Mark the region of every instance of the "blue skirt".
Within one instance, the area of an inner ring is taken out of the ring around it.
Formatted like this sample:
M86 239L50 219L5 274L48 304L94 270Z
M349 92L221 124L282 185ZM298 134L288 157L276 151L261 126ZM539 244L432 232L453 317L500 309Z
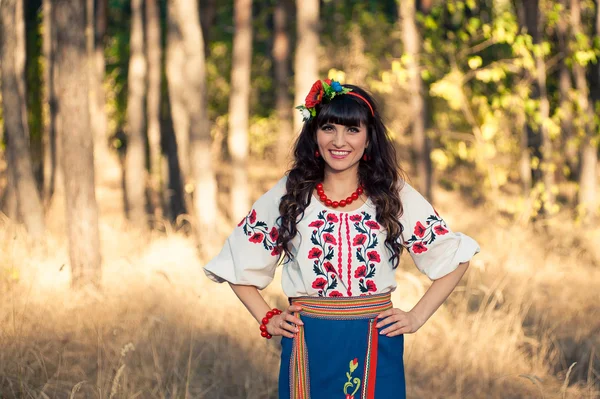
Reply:
M300 331L293 339L283 337L281 342L282 348L279 381L279 399L402 399L406 398L403 358L404 339L403 335L388 337L378 334L375 317L383 311L392 307L389 293L365 297L325 298L306 297L294 298L289 302L302 307L302 311L296 314L304 322L304 326L298 326Z

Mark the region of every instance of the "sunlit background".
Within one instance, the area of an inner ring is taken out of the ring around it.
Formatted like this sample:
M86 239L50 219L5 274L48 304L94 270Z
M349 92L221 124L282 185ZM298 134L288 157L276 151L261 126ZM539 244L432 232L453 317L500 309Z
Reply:
M401 0L144 0L0 0L1 85L0 208L0 398L277 398L279 340L261 340L256 323L227 286L209 282L200 267L217 252L238 221L290 166L292 142L300 128L299 106L315 80L326 77L365 87L375 96L412 185L430 200L452 229L474 237L482 248L454 293L420 331L406 337L405 359L408 398L600 398L600 251L598 157L600 134L600 14L598 0ZM415 268L409 256L402 257L393 304L409 311L431 282ZM263 293L270 305L282 307L286 305L278 277Z

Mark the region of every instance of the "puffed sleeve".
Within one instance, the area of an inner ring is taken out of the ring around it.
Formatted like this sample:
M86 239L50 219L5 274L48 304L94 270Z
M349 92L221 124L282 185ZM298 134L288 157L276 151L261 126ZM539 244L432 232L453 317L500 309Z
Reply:
M399 194L403 205L403 214L399 220L403 228L402 237L403 245L409 252L417 268L432 280L440 278L455 270L460 263L467 262L480 251L479 244L472 238L462 233L452 231L434 208L420 193L407 183L405 182Z
M253 205L247 216L242 219L227 239L220 253L207 264L203 268L206 275L212 280L219 283L227 281L234 284L250 285L263 289L273 280L280 253L276 246L278 235L278 229L277 220L279 216L279 203L286 190L286 177L284 177L270 190L261 196Z

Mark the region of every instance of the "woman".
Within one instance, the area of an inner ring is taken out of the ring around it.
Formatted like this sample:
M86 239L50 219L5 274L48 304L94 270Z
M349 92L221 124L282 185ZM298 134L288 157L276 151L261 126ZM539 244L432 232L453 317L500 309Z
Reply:
M206 274L216 282L228 281L238 297L261 325L257 331L264 337L283 336L279 384L279 398L345 399L376 399L404 398L403 334L414 333L427 321L453 290L468 267L469 261L480 249L476 241L464 234L452 232L427 200L401 178L394 148L372 97L359 87L328 80L315 82L304 105L297 107L306 119L294 149L295 165L273 188L256 201L248 215L240 222L217 257L204 267ZM403 311L392 306L389 294L397 287L394 275L403 248L408 250L418 269L434 282L412 310ZM259 292L272 281L279 258L283 257L282 284L291 306L284 310L271 309Z

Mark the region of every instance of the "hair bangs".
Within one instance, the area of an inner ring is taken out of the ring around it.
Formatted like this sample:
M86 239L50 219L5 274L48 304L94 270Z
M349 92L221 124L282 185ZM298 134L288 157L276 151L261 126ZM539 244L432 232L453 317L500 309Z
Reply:
M347 126L360 126L362 124L366 126L368 121L370 111L365 104L361 104L362 100L356 98L348 95L343 95L334 98L331 102L324 104L318 112L316 120L318 128L327 123L337 124Z

